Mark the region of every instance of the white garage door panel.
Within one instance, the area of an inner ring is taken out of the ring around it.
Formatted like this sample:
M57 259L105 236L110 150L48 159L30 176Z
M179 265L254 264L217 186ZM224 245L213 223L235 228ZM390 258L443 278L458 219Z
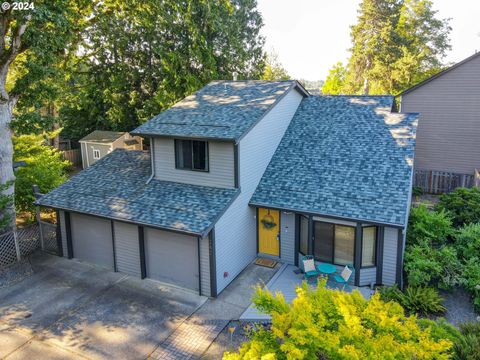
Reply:
M73 256L83 261L105 267L114 270L113 246L112 242L111 225L110 221L96 217L71 213L71 225L73 249Z
M147 272L147 277L194 290L199 290L198 259L198 249L197 238L190 236L155 229L145 228L145 252Z

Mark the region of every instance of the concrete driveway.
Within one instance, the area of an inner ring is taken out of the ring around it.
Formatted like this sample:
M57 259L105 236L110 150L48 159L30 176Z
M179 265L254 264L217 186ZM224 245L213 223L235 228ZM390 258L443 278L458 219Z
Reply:
M188 317L204 303L207 299L191 292L163 285L154 281L137 279L117 273L107 271L76 261L37 253L31 260L34 274L18 283L0 290L0 358L15 359L31 358L35 359L96 358L140 359L148 356Z

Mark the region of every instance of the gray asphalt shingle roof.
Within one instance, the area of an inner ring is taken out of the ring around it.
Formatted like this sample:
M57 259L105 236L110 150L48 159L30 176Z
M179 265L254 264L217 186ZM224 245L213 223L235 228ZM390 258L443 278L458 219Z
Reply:
M286 209L315 214L402 226L407 222L406 216L414 152L416 125L418 114L396 114L390 112L394 97L386 96L312 96L303 100L263 176L250 202L255 205Z
M103 143L111 143L113 142L125 134L125 132L104 131L102 130L94 130L94 131L87 135L78 141L85 141Z
M188 233L203 235L213 225L217 218L228 206L235 197L238 190L209 187L154 180L146 184L151 172L151 162L149 153L141 151L128 151L121 149L117 149L51 192L43 196L37 203L44 206L85 213Z
M130 133L139 135L176 136L198 138L210 138L230 140L238 140L284 95L293 87L300 87L296 81L213 81L193 94L187 97L140 126Z

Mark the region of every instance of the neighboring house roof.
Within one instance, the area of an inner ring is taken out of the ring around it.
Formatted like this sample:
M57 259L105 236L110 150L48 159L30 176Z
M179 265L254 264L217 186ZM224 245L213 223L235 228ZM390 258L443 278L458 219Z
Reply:
M237 141L243 136L290 90L296 89L305 96L309 95L297 81L213 81L193 94L187 97L161 113L131 132L133 134L147 136L171 136L228 140Z
M153 179L147 185L147 181L151 173L151 161L149 153L141 151L129 151L122 149L117 149L51 192L43 196L38 200L38 204L44 206L84 213L186 233L204 236L214 224L219 217L237 195L238 189L226 189L192 185L157 180Z
M413 86L399 94L399 96L407 94L428 83L445 74L474 59L479 56L480 56L480 52L477 52L471 56L455 64L440 72Z
M108 144L113 142L121 137L126 133L124 132L105 131L99 130L94 130L94 131L86 136L79 140L81 142L88 142L103 143Z
M250 204L255 205L334 217L400 226L405 226L409 199L414 151L417 114L399 114L391 113L393 96L311 96L303 100L251 199Z

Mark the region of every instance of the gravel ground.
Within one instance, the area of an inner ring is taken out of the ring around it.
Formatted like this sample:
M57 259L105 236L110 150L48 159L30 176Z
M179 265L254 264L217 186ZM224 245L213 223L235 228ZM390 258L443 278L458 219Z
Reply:
M445 319L451 323L456 326L464 322L475 321L475 320L480 321L480 316L475 313L473 305L471 301L471 297L468 293L461 289L456 289L451 292L442 292L441 295L444 299L444 305L447 309L447 313L445 315Z
M23 259L23 260L12 265L0 271L0 289L7 287L19 282L33 274L32 267L28 259Z

